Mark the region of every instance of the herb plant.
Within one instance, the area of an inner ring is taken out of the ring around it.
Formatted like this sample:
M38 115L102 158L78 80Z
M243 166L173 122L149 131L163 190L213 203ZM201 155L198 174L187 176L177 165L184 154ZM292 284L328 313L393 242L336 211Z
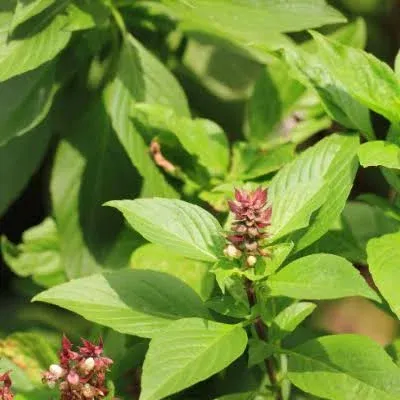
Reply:
M396 400L400 398L399 340L396 329L400 315L400 174L400 77L399 37L395 35L385 50L380 48L378 22L384 19L386 27L398 10L397 2L300 0L3 0L0 7L0 210L5 226L1 242L2 257L9 270L1 275L0 344L0 400L86 399L197 400ZM329 328L318 323L326 304L356 296L391 323L393 333L375 341L367 330ZM373 39L366 52L367 31Z

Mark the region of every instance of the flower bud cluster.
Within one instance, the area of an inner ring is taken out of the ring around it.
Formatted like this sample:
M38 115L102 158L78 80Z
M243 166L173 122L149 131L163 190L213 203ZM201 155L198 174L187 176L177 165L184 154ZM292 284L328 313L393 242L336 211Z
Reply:
M243 253L246 257L246 262L248 267L254 266L257 261L257 255L266 255L261 246L261 242L267 235L264 229L269 226L271 220L272 208L267 206L267 190L260 187L254 191L235 190L235 200L228 202L230 209L235 217L232 227L232 231L227 237L229 243L223 253L230 258L240 258Z
M78 351L73 351L71 343L65 335L62 340L62 347L59 357L59 364L54 364L49 367L49 370L43 373L43 382L47 384L50 388L58 387L61 394L60 400L97 400L102 399L107 395L106 382L106 372L113 362L110 358L102 356L103 350L103 344L101 339L98 345L97 345L82 338L83 346L78 348Z
M1 375L0 373L0 400L13 400L14 396L11 390L12 382L8 371L5 373Z

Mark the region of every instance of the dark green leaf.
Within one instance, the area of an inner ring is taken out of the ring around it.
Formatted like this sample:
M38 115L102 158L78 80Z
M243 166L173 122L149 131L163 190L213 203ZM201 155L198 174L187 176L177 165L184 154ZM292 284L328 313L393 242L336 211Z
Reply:
M38 125L46 116L52 103L52 99L56 89L54 82L54 69L46 65L35 70L16 77L0 84L0 146L4 145L6 142L14 137L19 136L29 131Z
M51 133L46 123L43 123L37 128L21 137L17 137L11 140L6 144L0 147L0 180L1 184L0 199L0 216L8 207L17 197L28 182L31 177L39 166L46 151Z
M117 74L114 80L108 87L105 94L108 112L111 118L113 127L130 159L144 179L143 195L150 197L154 196L179 197L174 189L169 185L160 171L156 166L150 156L148 146L134 126L130 116L136 102L144 102L152 104L159 104L172 107L178 115L188 116L189 112L185 96L177 81L164 66L136 40L129 34L124 40L119 61Z
M114 246L118 246L120 235L124 228L122 219L110 210L103 208L102 204L106 201L114 198L132 196L137 190L137 181L135 172L113 132L101 101L95 101L84 111L83 115L75 116L73 124L67 128L70 134L59 144L52 173L51 188L53 211L56 222L60 240L61 256L68 278L74 278L92 273L98 270L101 266L112 267L107 260ZM120 257L125 257L124 267L129 265L129 257L134 247L132 242L132 246ZM124 185L119 184L122 176L124 180Z

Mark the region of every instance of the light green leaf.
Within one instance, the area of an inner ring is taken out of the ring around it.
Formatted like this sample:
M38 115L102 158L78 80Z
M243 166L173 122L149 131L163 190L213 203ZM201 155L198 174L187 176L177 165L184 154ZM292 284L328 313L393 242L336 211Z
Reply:
M250 368L255 365L262 363L266 359L272 356L276 350L276 347L270 343L261 340L255 339L249 339L248 362L248 367Z
M393 122L400 121L400 117L398 112L400 105L400 81L388 65L362 50L352 48L327 39L315 32L313 34L318 46L318 58L330 74L335 77L337 81L341 83L343 89L355 99Z
M35 70L16 77L0 84L0 146L4 145L8 141L16 136L20 136L37 126L46 116L49 111L56 88L54 84L54 68L47 65Z
M358 154L360 163L363 167L376 166L382 166L390 168L400 169L400 147L393 143L382 141L373 141L362 144L360 147Z
M110 201L106 205L116 208L122 212L128 223L144 237L151 242L168 247L171 251L182 256L202 261L216 261L221 254L225 241L222 229L218 222L210 213L195 205L180 200L157 198L152 199L145 199Z
M32 301L40 301L60 306L76 313L88 320L111 328L119 332L144 337L152 337L162 328L166 327L173 320L186 317L199 317L206 318L210 315L198 296L192 289L176 278L164 273L147 270L123 270L117 272L92 275L88 277L77 279L44 291L35 297Z
M66 17L62 14L58 14L46 25L48 15L43 16L41 24L37 21L31 23L30 29L25 32L28 36L23 38L13 39L7 42L0 43L0 82L4 81L13 77L32 70L51 60L68 44L71 34L63 29L66 23Z
M326 201L313 217L311 223L305 231L304 235L298 241L296 245L297 250L302 249L308 246L324 235L339 217L345 206L352 187L358 166L356 154L359 147L359 137L355 135L353 136L342 136L338 142L341 146L340 150L330 166L328 172L324 177L325 183L324 189L326 197Z
M221 0L163 0L164 4L168 6L169 11L181 21L180 28L187 32L199 33L220 37L248 51L261 61L265 61L267 51L289 45L290 41L280 33L287 32L300 31L308 28L321 26L327 24L345 22L346 20L340 13L328 5L322 0L303 0L277 1L271 0L260 2L247 2L240 0L235 0L228 2Z
M98 271L101 266L115 268L107 260L114 247L118 246L120 235L124 228L122 218L101 206L106 201L117 197L130 197L137 193L137 175L112 130L103 106L100 100L87 105L82 114L74 115L71 126L63 127L69 135L60 143L56 153L50 188L54 214L60 239L61 256L68 278L76 278ZM129 258L134 247L132 242L132 247L125 250L125 266L129 266ZM124 177L124 185L120 184L121 175Z
M379 297L368 285L356 269L345 259L335 255L322 253L320 254L315 254L300 258L290 263L268 279L267 286L269 287L271 296L285 296L298 299L331 299L352 296L361 296L379 301Z
M396 56L395 60L394 71L395 69L395 73L400 79L400 51L399 51Z
M361 399L366 400L397 400L400 395L400 370L393 362L381 346L365 336L353 335L337 335L323 337L309 341L289 351L289 371L288 376L291 382L302 390L322 398L347 400Z
M167 273L183 281L194 290L204 300L208 299L214 287L214 277L209 271L209 264L200 261L188 259L173 253L168 247L164 247L157 244L147 244L136 249L131 257L130 264L133 269L147 269Z
M345 200L350 189L354 170L352 153L358 140L351 136L331 135L307 150L278 172L273 179L269 188L269 201L272 206L272 218L271 233L273 239L277 239L301 228L308 226L312 214L329 200L327 207L322 210L312 231L304 241L308 244L317 239L328 230L331 219L337 217L344 206ZM338 193L331 193L330 188L339 180L344 186L340 186ZM333 199L328 198L333 195ZM334 207L330 209L332 203Z
M353 21L342 26L336 30L332 33L325 35L330 39L340 43L344 45L349 46L360 49L364 49L366 45L367 39L367 28L366 23L363 18L359 17ZM309 53L315 53L317 50L317 45L314 40L309 40L299 45L301 49L306 51Z
M400 255L400 233L395 233L372 239L368 242L367 249L369 270L372 276L374 282L383 296L389 304L392 309L400 319L400 294L397 285L398 280L400 277L400 271L398 267L398 262Z
M315 310L316 306L314 303L308 302L297 302L287 307L278 314L274 319L270 328L269 332L269 336L272 341L279 340L283 339L286 335L293 331L297 326Z
M4 357L20 367L20 368L34 385L41 385L41 373L45 370L52 364L57 362L57 356L55 352L48 342L43 337L38 334L32 333L14 333L0 341L0 359Z
M247 334L241 326L224 324L203 320L196 318L179 320L171 324L152 339L143 367L141 400L159 400L199 382L204 380L225 368L235 360L244 352L247 342Z
M143 195L150 197L154 196L173 197L179 197L174 189L169 185L160 171L156 166L150 156L148 146L134 126L130 116L136 102L144 102L152 104L159 104L172 107L178 115L189 116L188 105L184 94L178 83L163 64L159 61L129 34L124 40L118 65L118 69L115 79L108 87L105 94L107 109L112 121L113 127L130 159L144 179Z
M6 237L2 237L1 248L3 257L5 261L15 274L22 277L32 276L33 280L40 285L48 287L61 283L65 281L65 275L61 261L58 234L54 220L47 218L40 224L24 232L23 237L23 242L17 246L8 241Z
M71 31L85 30L97 27L105 26L108 20L110 13L110 9L104 2L87 0L76 0L73 2L69 3L66 9L66 12L68 16L68 23L64 29Z
M18 0L17 5L15 9L11 24L11 30L13 30L19 25L33 17L39 14L47 8L54 4L57 0Z
M157 136L158 131L167 131L176 136L180 143L187 152L198 159L198 162L206 168L212 175L225 175L229 162L229 145L224 131L215 123L209 120L203 119L191 119L187 117L177 116L173 109L162 106L145 104L138 104L133 111L133 117L138 119L146 130L152 132L152 137Z
M46 123L43 123L37 128L21 137L17 137L11 140L6 144L0 147L0 180L1 184L0 197L0 216L8 207L17 197L28 182L31 177L39 166L47 148L51 133Z
M29 392L33 390L35 386L31 381L25 370L17 365L13 362L3 356L0 359L0 369L1 373L6 371L10 371L10 376L12 380L13 386L13 390L24 391Z
M309 54L298 49L292 49L286 50L285 54L287 62L305 76L305 85L308 81L310 87L316 89L327 112L332 118L347 128L359 130L367 139L374 138L374 134L370 119L368 108L361 104L356 100L350 96L341 82L336 76L326 65L324 58L318 57L314 54Z

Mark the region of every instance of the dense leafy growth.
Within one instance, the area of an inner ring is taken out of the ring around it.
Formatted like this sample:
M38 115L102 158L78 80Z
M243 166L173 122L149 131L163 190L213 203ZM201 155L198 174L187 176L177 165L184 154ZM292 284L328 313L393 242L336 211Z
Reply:
M0 272L0 400L86 399L187 400L395 400L400 398L400 342L396 328L400 314L400 138L400 66L398 25L399 5L396 1L312 0L3 0L0 7L0 213L2 220L1 254L8 269ZM360 306L351 314L353 302Z

